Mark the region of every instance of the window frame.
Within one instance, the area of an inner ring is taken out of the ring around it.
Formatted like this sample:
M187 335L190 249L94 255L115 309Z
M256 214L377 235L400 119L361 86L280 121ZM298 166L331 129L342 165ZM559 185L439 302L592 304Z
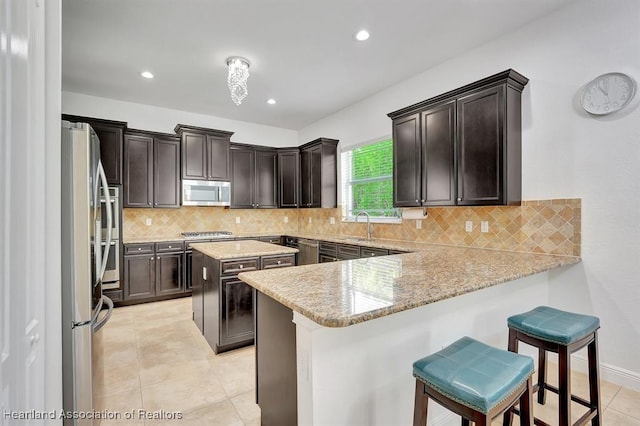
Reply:
M347 176L350 176L351 166L345 167L345 159L343 155L350 151L353 151L371 145L392 140L391 134L383 137L378 138L365 142L342 147L340 151L340 159L341 171L340 175L341 195L341 221L344 223L367 223L367 218L362 215L356 217L353 213L353 195L351 189L354 183L361 183L390 180L393 183L393 171L390 175L361 179L353 181L347 181ZM369 222L373 223L402 224L402 209L395 207L390 207L397 212L398 216L370 216ZM390 200L392 206L393 199Z

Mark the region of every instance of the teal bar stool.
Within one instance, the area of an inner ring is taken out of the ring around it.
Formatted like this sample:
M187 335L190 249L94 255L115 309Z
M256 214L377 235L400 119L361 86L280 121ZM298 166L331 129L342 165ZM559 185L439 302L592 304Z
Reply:
M533 360L529 357L492 347L468 337L463 337L440 351L414 362L413 367L413 374L416 379L413 426L426 426L429 398L462 417L462 425L468 425L471 420L477 425L490 425L492 419L500 415L519 402L521 410L521 425L533 426L532 399L532 377L534 370Z
M538 372L537 383L534 387L534 392L538 392L537 399L539 404L546 404L546 389L559 395L559 426L569 426L571 419L571 400L590 409L576 421L575 425L581 425L591 421L592 426L598 426L602 423L601 413L597 331L600 326L600 320L596 317L572 313L545 306L540 306L528 312L508 317L509 336L508 349L512 352L517 352L520 341L538 348ZM570 366L571 354L587 345L589 377L590 401L571 394L570 377ZM557 353L559 365L558 388L546 383L546 351ZM504 416L504 425L511 425L511 415L518 410L509 410ZM536 425L547 425L542 420L535 419Z

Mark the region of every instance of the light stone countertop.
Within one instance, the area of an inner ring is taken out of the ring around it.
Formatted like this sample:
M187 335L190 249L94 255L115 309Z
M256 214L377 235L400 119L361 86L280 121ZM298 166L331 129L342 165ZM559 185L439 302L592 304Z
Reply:
M269 243L251 240L242 240L238 241L229 241L201 243L192 243L191 247L212 258L220 260L227 259L264 256L286 254L294 254L298 252L298 249L277 245Z
M344 327L425 305L556 268L579 263L580 257L549 255L414 243L402 243L392 247L402 250L415 249L413 253L377 257L286 268L240 273L239 278L275 300L321 325L329 327Z

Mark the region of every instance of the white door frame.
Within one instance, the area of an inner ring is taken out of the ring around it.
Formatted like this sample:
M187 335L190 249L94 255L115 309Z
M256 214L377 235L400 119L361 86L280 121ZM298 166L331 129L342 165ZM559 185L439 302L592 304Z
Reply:
M35 0L0 0L0 301L0 425L21 423L5 413L44 412L61 407L61 387L60 253L60 0L46 0ZM59 419L43 420L30 420L28 424L62 424Z

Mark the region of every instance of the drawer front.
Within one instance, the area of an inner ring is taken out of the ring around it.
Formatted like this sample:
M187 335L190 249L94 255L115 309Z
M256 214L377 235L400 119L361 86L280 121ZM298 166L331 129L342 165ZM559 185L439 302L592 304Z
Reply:
M319 244L319 253L328 255L332 255L334 256L334 258L337 253L337 244L332 242L320 241Z
M335 257L335 256L320 254L319 259L319 263L325 263L334 262L340 260Z
M369 257L384 256L389 254L389 251L385 249L375 248L365 247L361 247L360 250L360 257L364 258Z
M343 259L351 259L360 257L360 247L358 246L342 244L337 244L337 257Z
M139 244L124 244L124 255L145 254L154 254L154 243L141 243Z
M183 251L184 247L183 245L183 241L172 241L170 242L162 242L156 243L156 252L160 253L163 252L170 252Z
M243 272L251 271L259 269L259 258L247 258L243 259L235 259L221 262L221 275L234 275Z
M260 241L269 243L274 244L281 245L282 243L281 237L279 236L272 236L268 237L260 237L259 240Z
M295 266L295 255L287 255L283 256L276 256L262 257L261 262L261 269L267 269L278 268L282 267Z

